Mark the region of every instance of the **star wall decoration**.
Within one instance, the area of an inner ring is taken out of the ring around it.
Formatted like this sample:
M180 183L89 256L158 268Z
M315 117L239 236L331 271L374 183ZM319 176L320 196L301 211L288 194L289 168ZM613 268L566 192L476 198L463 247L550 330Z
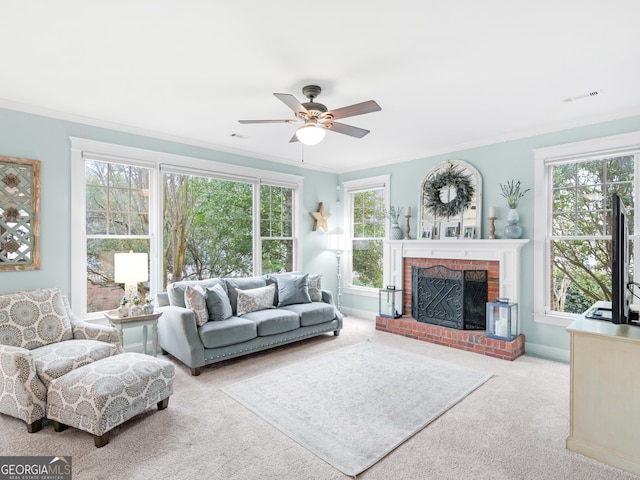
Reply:
M323 203L319 202L318 208L318 212L309 212L314 219L313 231L316 231L319 227L326 231L330 230L327 221L332 215L324 212Z

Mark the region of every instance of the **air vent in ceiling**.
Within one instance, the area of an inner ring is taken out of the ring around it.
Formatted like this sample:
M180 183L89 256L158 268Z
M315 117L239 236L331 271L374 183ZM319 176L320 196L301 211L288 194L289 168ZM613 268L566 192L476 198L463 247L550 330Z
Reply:
M594 97L601 95L602 95L603 91L602 89L598 89L600 90L595 90L584 94L572 97L566 98L562 101L566 103L584 99Z

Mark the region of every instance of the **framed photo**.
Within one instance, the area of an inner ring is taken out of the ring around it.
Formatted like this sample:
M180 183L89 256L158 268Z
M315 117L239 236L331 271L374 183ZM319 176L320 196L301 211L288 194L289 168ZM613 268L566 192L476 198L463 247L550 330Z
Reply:
M432 227L428 226L430 227L425 227L423 228L422 237L424 239L432 239L432 233L433 231Z
M40 214L40 181L39 177L40 167L40 161L6 156L0 156L0 271L36 270L40 268L39 248Z
M466 226L468 227L464 227L464 233L463 238L466 239L473 239L475 235L475 227L471 226Z
M452 221L448 222L440 222L440 240L451 240L458 239L460 232L460 223L457 221Z

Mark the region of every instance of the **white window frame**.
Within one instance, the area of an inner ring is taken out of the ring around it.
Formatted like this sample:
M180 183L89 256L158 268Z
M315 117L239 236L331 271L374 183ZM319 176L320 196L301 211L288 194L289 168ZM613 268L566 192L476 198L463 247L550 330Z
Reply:
M584 141L534 149L534 173L535 177L534 200L534 305L534 321L536 322L566 327L570 325L576 315L572 314L561 315L557 312L551 312L548 293L550 289L549 281L552 268L549 255L550 245L552 199L551 194L552 185L551 166L555 163L580 158L599 157L623 153L640 148L640 131ZM635 186L638 194L640 179L636 174ZM634 213L636 217L635 225L638 226L638 207ZM634 242L634 249L638 250L638 242Z
M260 259L254 259L254 264L255 272L262 272L262 246L264 241L275 240L289 240L293 241L293 254L294 258L292 263L294 266L299 265L299 261L296 260L300 257L296 247L300 242L297 241L296 232L295 228L298 222L295 221L295 217L296 205L298 204L296 192L296 189L293 189L292 204L292 221L294 224L294 228L292 231L292 237L278 236L261 236L262 231L260 223L254 224L254 226L257 225L257 230L258 234L253 237L258 239L258 247L254 246L254 252L259 253ZM261 198L260 195L261 186L292 188L290 185L265 181L264 181L256 186L257 194L254 195L255 203L258 209L258 217L259 215ZM295 267L294 270L300 270L300 267ZM254 214L254 219L257 217Z
M390 174L343 182L344 216L344 228L347 238L347 248L344 253L343 258L343 269L344 273L343 278L349 279L349 283L343 287L344 293L378 298L378 289L369 287L355 286L351 284L353 255L352 250L353 231L352 218L352 212L353 204L351 194L360 191L369 190L377 188L384 187L385 191L384 205L387 210L389 209L390 199ZM388 238L389 232L389 227L386 221L384 239ZM383 270L387 268L388 263L383 257ZM387 278L386 272L383 272L383 278Z
M259 185L263 183L280 186L286 186L294 189L293 207L294 231L294 270L301 269L302 254L301 236L302 232L302 220L303 176L286 174L198 158L102 142L69 136L71 147L71 249L73 253L71 263L71 304L73 312L82 318L98 318L103 316L100 312L88 314L86 310L87 301L85 284L86 280L86 220L85 158L117 163L141 166L151 169L149 186L150 192L150 294L155 297L157 293L162 291L162 256L157 252L162 252L162 222L159 217L162 211L162 174L167 172L203 176L227 180L247 182L254 185L253 217L254 263L253 267L255 272L261 271L261 244L259 219Z

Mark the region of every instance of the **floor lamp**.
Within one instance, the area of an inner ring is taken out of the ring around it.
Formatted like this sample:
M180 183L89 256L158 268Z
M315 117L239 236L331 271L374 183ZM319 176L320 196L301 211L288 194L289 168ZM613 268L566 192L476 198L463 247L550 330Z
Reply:
M341 310L342 283L341 264L341 257L346 245L346 238L344 234L338 233L329 233L329 243L328 248L335 252L337 261L337 307L338 311L342 313Z

